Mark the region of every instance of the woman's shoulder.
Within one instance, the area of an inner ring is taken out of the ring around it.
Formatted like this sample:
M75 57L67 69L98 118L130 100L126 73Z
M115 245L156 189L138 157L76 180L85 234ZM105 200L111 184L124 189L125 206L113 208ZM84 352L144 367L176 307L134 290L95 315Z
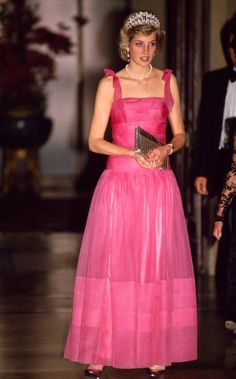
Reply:
M169 78L171 79L174 78L175 80L175 75L173 73L171 69L167 68L161 69L157 68L153 68L153 71L154 75L162 80L164 80L164 81Z
M171 69L165 68L161 69L156 67L153 67L153 72L154 72L159 75L162 75L169 72L171 73L172 71Z
M104 77L107 78L115 78L124 76L124 75L126 72L125 68L122 69L116 72L113 70L109 68L105 68L104 71Z
M104 77L100 80L100 84L103 86L112 86L113 88L113 84L114 80L121 79L125 77L125 69L122 69L116 72L109 68L105 68L104 71Z
M97 90L98 88L98 93L112 94L114 90L113 85L113 80L112 76L105 76L101 78L98 84Z

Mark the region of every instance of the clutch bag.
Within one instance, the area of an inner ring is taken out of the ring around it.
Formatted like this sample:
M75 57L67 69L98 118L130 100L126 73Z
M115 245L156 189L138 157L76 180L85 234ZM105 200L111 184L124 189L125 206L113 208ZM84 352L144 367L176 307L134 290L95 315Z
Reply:
M151 134L141 128L142 127L137 126L135 128L135 152L139 154L140 154L146 158L148 158L148 154L154 150L156 148L164 145L164 143L163 143ZM160 167L162 169L167 169L167 158Z

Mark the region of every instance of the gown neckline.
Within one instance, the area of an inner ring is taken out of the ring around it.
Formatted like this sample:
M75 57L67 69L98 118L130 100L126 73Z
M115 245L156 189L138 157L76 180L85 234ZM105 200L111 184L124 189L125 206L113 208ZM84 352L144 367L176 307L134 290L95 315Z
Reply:
M119 98L122 100L127 100L131 99L135 100L152 99L164 100L165 98L165 96L155 96L139 97L122 97L122 93L123 93L121 84L120 79L120 77L112 70L110 71L112 71L114 76L115 76L119 83L121 97ZM161 79L164 81L166 81L162 78L164 78L165 74L168 70L169 69L165 69L163 72ZM165 92L165 89L164 90Z
M151 99L155 99L162 100L164 99L164 96L148 96L146 97L121 97L121 100L127 100L131 99L136 100Z

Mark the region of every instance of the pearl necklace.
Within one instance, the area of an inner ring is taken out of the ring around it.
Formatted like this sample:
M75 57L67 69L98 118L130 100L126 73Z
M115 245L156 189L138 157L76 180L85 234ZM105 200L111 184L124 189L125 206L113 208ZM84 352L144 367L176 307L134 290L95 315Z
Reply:
M151 73L153 68L151 64L149 64L149 68L148 72L141 77L137 77L130 72L128 67L128 63L125 67L126 72L127 72L130 77L130 78L141 81L148 77Z

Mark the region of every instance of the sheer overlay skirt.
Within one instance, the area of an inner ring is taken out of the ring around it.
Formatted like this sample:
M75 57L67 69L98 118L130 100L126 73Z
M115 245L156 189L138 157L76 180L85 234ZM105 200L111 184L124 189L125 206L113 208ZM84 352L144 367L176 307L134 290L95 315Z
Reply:
M141 169L133 172L114 170L105 170L101 177L95 190L89 213L81 247L75 283L72 320L65 349L65 358L82 363L102 364L119 368L139 368L157 364L169 365L173 362L186 361L196 359L196 311L195 284L188 238L180 194L175 178L171 170L152 170Z

